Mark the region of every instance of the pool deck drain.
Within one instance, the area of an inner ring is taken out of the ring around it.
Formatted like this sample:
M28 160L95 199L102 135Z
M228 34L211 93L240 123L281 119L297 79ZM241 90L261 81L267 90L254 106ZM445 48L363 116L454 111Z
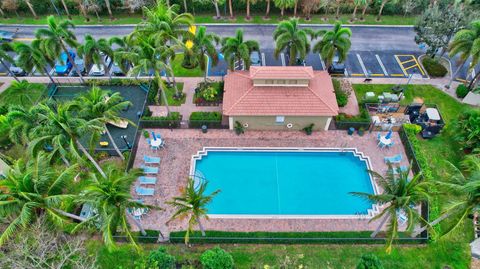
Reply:
M210 130L204 135L200 130L184 129L173 130L163 129L154 129L155 133L160 133L166 142L166 148L158 151L153 151L149 148L145 139L140 139L134 167L140 167L143 163L143 155L157 156L162 158L154 197L143 197L146 203L159 206L165 210L161 211L154 211L143 217L141 221L145 229L161 230L165 234L174 231L186 230L187 220L174 220L165 225L176 210L166 203L176 196L180 195L181 191L185 186L190 172L191 157L205 147L304 147L355 148L370 158L372 169L382 174L386 172L387 166L384 162L384 157L401 154L403 159L400 165L409 165L401 142L398 133L393 133L394 146L389 149L380 149L377 145L376 139L377 133L367 133L363 136L350 136L344 131L330 131L316 132L309 137L302 132L248 131L238 137L234 132L227 130ZM270 219L210 219L204 223L207 230L237 231L361 231L373 230L379 225L377 221L369 222L369 218L340 219L284 219L280 218ZM131 193L135 195L133 185Z

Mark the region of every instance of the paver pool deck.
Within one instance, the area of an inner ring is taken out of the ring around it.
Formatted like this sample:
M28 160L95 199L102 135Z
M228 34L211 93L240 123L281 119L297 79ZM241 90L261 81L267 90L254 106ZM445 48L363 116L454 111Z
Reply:
M186 230L187 220L175 220L166 224L175 211L166 201L171 201L173 196L179 196L182 190L186 185L189 174L191 157L204 147L301 147L356 148L370 158L373 170L382 173L386 172L387 166L384 162L384 157L399 154L403 155L402 165L408 165L408 161L398 134L394 132L392 138L394 146L388 149L379 149L376 139L377 132L367 133L363 136L356 135L350 136L344 131L329 131L315 132L309 137L302 132L254 131L247 131L242 135L238 136L232 130L210 130L204 135L200 130L188 129L147 129L162 135L166 142L166 148L156 151L151 150L143 136L139 142L138 149L134 166L139 168L143 163L143 155L161 157L160 169L156 185L147 186L155 189L155 195L150 197L142 197L146 204L157 205L165 210L159 211L153 211L142 217L141 221L145 229L159 230L166 236L172 231ZM359 231L376 230L379 221L369 223L369 219L247 219L214 219L204 220L204 225L207 230L238 231ZM136 197L134 185L131 193Z

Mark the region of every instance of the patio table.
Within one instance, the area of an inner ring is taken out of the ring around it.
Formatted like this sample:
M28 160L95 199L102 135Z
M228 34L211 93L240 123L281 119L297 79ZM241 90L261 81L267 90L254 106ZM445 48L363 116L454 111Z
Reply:
M385 146L390 145L392 142L390 138L386 138L386 136L381 136L379 142L379 144L378 145L382 147Z
M159 148L162 143L162 139L158 138L154 139L156 140L151 140L151 146L154 147Z

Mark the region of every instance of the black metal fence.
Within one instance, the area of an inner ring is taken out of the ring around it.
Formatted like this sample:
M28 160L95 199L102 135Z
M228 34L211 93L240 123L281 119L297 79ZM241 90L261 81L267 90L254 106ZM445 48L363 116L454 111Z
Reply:
M145 120L141 119L139 123L139 128L169 128L171 129L180 128L181 123L181 119L173 120Z
M347 130L352 127L356 130L358 130L361 128L363 128L365 130L369 130L371 126L372 123L370 122L358 122L340 121L336 120L334 121L336 129L341 130Z
M202 128L202 126L205 126L210 129L227 129L228 127L228 125L223 125L221 119L220 121L214 120L215 121L209 120L191 120L189 121L188 122L188 127L191 128Z

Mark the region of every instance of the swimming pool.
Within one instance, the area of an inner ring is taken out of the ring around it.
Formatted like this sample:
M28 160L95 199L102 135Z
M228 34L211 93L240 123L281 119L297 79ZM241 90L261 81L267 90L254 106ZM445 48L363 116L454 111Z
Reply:
M371 216L375 206L370 202L348 193L354 191L359 192L376 193L376 187L367 171L370 167L369 159L354 149L317 149L311 148L297 149L263 148L207 148L192 157L191 172L197 180L207 180L208 184L206 192L211 193L219 188L220 192L208 206L209 217L258 218L284 217L289 218L304 218L347 217Z

